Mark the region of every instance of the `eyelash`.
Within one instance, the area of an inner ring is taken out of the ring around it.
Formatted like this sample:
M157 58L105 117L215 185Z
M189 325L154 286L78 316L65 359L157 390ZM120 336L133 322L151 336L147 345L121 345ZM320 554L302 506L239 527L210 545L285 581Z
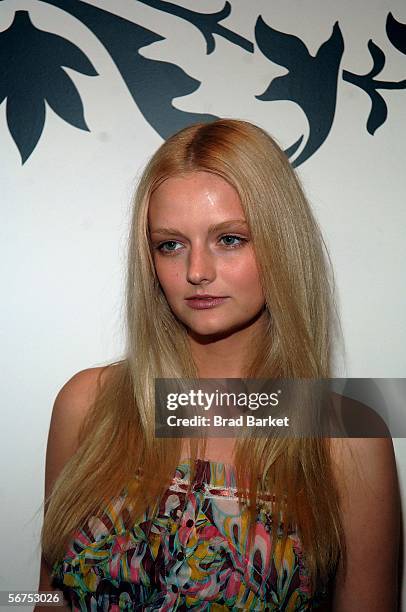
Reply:
M227 238L235 238L241 241L240 243L235 245L223 245L228 249L233 249L242 247L248 240L239 236L234 235L230 234L226 234L228 235L221 236L220 240ZM163 249L164 245L171 243L176 243L179 241L171 240L161 243L154 248L164 255L170 255L176 252L176 250L168 251Z

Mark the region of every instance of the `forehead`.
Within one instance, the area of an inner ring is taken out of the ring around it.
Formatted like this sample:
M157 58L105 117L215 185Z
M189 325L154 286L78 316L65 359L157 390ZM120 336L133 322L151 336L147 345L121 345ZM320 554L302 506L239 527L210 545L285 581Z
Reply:
M181 221L206 220L210 222L217 220L225 220L229 218L245 218L239 195L235 188L223 178L215 174L202 171L196 171L166 179L152 194L149 202L148 219L151 226L158 222L175 218Z

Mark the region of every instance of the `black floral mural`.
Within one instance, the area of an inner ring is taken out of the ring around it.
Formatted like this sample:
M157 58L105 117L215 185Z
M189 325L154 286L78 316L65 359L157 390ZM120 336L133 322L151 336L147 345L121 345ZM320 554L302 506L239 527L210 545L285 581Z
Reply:
M270 101L287 100L296 103L306 115L309 127L306 143L302 133L285 151L290 158L304 145L291 165L297 166L307 160L322 146L329 134L335 115L338 83L340 79L364 91L371 101L371 109L366 121L366 129L371 136L384 124L389 110L379 90L390 89L406 89L406 80L386 81L378 78L385 65L385 55L381 48L370 39L367 45L374 65L367 74L355 74L341 66L345 43L339 23L332 25L332 34L319 48L315 56L310 54L304 42L294 35L276 30L259 15L253 33L254 42L229 29L220 22L231 14L231 4L227 1L222 10L214 13L201 13L161 0L138 0L156 10L167 13L193 24L205 39L207 56L216 49L215 34L251 54L260 53L271 62L287 69L288 73L271 79L265 91L254 93L253 97L265 104ZM64 120L74 127L89 131L84 116L84 110L80 93L63 67L71 68L90 77L98 76L90 59L76 46L66 38L40 29L33 24L27 11L17 10L11 26L0 34L1 68L0 87L0 104L7 97L6 114L9 131L19 151L23 165L34 151L43 131L45 123L45 102ZM103 44L119 71L133 100L150 126L164 139L184 127L197 122L209 122L217 119L215 115L179 110L172 105L173 99L191 94L200 87L200 81L190 76L179 66L173 63L143 57L139 52L141 48L165 38L160 34L110 12L77 0L43 0L80 20ZM406 54L406 26L389 13L386 22L386 33L389 41L401 54Z

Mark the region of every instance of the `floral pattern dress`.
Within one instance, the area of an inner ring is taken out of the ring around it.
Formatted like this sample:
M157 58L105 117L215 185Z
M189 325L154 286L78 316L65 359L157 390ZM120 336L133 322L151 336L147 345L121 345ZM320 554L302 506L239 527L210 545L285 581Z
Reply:
M315 609L325 600L326 592L310 597L309 582L300 541L296 533L290 533L283 557L279 540L271 555L271 519L265 507L258 506L254 548L247 554L248 510L240 511L236 494L235 468L228 464L196 459L196 475L191 491L187 493L191 463L187 460L178 466L171 484L161 500L158 511L152 519L147 514L129 530L120 519L120 509L124 498L120 497L109 505L100 518L92 517L83 528L75 534L63 559L55 563L52 572L54 586L62 590L73 611L103 611L117 612L121 610L162 611L211 610L215 612L230 610L282 610L287 612Z

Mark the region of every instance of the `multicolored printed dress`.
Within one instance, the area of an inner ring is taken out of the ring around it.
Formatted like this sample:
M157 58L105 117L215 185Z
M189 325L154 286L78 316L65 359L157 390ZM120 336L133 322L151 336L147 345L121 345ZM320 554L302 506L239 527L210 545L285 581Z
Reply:
M90 519L84 528L76 533L64 558L53 566L53 586L62 590L73 611L103 611L136 610L185 611L191 609L199 611L254 610L282 610L288 612L315 609L325 600L327 592L310 597L309 582L300 541L295 533L289 534L284 556L278 542L271 556L271 520L269 514L259 506L256 521L255 544L248 556L247 551L247 510L240 511L236 494L236 470L232 465L198 459L196 463L196 475L191 491L186 494L191 465L187 460L179 465L171 484L161 500L159 510L152 519L146 516L129 530L120 519L121 497L107 507L102 517Z

